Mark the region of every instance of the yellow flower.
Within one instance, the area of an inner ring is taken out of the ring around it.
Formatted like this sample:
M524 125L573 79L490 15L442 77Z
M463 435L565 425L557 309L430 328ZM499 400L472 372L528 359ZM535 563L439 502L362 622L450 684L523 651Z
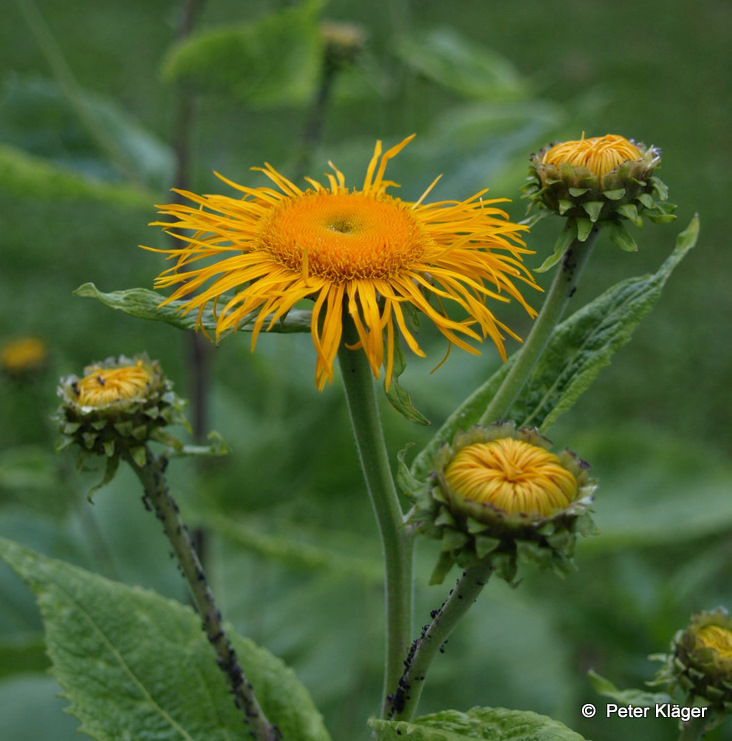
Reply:
M551 147L544 154L541 163L559 166L565 163L577 168L581 166L597 176L604 176L626 161L641 159L644 155L634 144L622 136L609 134L602 137L594 137L586 140L583 133L581 140L562 142Z
M465 447L457 453L445 471L445 479L455 493L469 500L492 505L508 513L523 513L546 516L569 505L577 494L577 482L575 476L562 465L558 457L541 447L514 438L503 438L486 443L479 443Z
M35 371L43 367L48 359L48 348L42 340L34 337L23 337L4 344L0 356L0 367L8 374L16 376Z
M483 200L484 190L465 200L423 204L431 185L417 202L406 202L385 193L394 183L385 179L385 166L413 137L384 152L378 141L361 189L349 189L341 172L332 163L327 186L308 178L309 188L304 191L268 165L260 169L277 187L250 188L220 178L245 195L241 198L180 192L196 206L174 204L158 206L160 213L175 218L174 222L154 222L186 243L182 247L159 250L175 260L175 265L157 278L156 287L179 286L163 304L187 297L183 310L199 310L199 321L206 304L213 301L217 319L216 336L252 321L252 351L262 328L269 329L303 298L314 300L310 330L316 352L316 385L319 390L332 380L334 360L341 343L345 310L355 324L360 342L348 349L364 350L375 378L384 364L387 388L393 371L395 335L399 332L413 353L424 356L410 328L406 310L411 305L427 316L450 343L472 353L479 353L469 342L490 337L505 360L504 334L519 338L494 316L486 302L517 300L532 317L537 313L523 299L516 281L537 287L521 256L529 253L520 236L527 228L510 222L506 214L492 205L507 199ZM444 306L456 303L466 317L452 319Z
M74 388L78 405L86 407L100 407L116 401L128 400L139 396L143 396L154 379L143 363L143 360L138 360L136 364L107 368L99 366L90 366L85 369L85 376L76 382Z

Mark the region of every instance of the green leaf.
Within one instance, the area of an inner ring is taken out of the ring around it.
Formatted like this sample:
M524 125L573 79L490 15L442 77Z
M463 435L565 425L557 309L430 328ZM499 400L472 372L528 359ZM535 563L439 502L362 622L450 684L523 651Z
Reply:
M552 718L529 711L519 711L500 708L473 708L466 713L448 710L419 718L411 722L371 719L370 724L378 741L402 741L406 736L412 741L461 741L465 739L483 739L487 741L584 741L582 736Z
M0 643L0 679L4 681L15 675L19 675L31 673L46 673L49 666L49 661L46 655L45 645L40 635L29 639L11 641L6 638Z
M567 219L565 225L556 241L552 255L549 256L535 272L545 272L559 262L572 242L576 238L577 232L576 221L572 219Z
M189 85L203 92L224 94L255 107L265 107L308 103L311 99L317 83L322 57L322 40L318 27L319 14L323 4L321 0L307 0L303 4L268 15L250 24L194 34L172 48L163 62L163 76L166 80Z
M229 741L243 737L242 717L233 702L212 651L201 630L200 620L191 609L147 590L116 583L66 563L48 559L12 541L0 537L0 556L35 591L44 621L48 652L53 665L52 671L70 703L69 711L82 722L80 730L101 741L141 738ZM292 672L279 660L249 640L234 636L232 640L246 675L253 685L264 711L281 730L284 737L306 741L329 741L329 736L310 697Z
M405 63L419 73L448 89L473 98L494 101L519 99L526 95L526 88L517 70L507 59L487 48L463 36L450 27L441 27L413 34L400 40L396 51Z
M696 243L699 227L698 217L694 217L685 231L679 235L675 249L655 274L628 279L617 284L563 322L555 329L548 346L532 374L519 400L511 410L510 417L522 425L536 426L543 430L548 429L564 412L568 411L593 382L602 368L608 365L612 356L630 340L636 327L657 301L668 278L676 266Z
M53 201L79 201L84 200L114 204L136 208L150 208L150 204L154 202L155 196L139 188L127 185L114 184L84 176L58 166L48 160L28 154L18 149L0 143L0 190L22 197L30 197Z
M611 223L609 226L609 235L612 242L621 249L627 252L637 252L638 248L634 238L630 235L625 226L622 222L617 221Z
M392 407L408 420L414 423L428 426L432 423L414 407L409 393L400 386L398 380L406 368L406 361L401 347L398 342L394 344L394 359L390 383L387 389L385 380L384 385L386 396Z
M103 181L117 180L122 173L155 189L169 186L173 176L174 157L171 149L130 115L115 99L77 87L63 89L54 82L32 77L9 77L5 83L0 108L0 129L5 143L46 159L55 165Z
M99 291L93 283L85 283L74 291L75 295L97 299L109 307L135 317L165 322L180 329L189 330L196 330L199 326L208 333L215 334L216 328L216 319L212 308L208 305L199 318L198 312L184 313L186 301L174 301L160 307L164 297L154 291L142 288L136 288L106 293ZM310 324L311 312L304 310L291 310L286 317L274 324L268 331L282 333L307 332L311 330ZM254 312L244 319L239 326L238 331L252 331L251 323L258 315Z
M685 231L679 235L675 249L656 274L627 280L618 284L560 324L555 330L519 401L509 415L521 424L539 426L545 430L581 396L616 351L629 340L635 327L656 302L669 275L696 242L699 229L699 217L694 217ZM443 442L450 442L457 430L465 430L477 423L515 360L515 354L452 413L414 460L411 470L415 478L422 479L430 472L434 456Z
M365 584L379 585L383 583L383 565L377 557L357 553L355 549L348 553L340 543L329 542L337 540L332 533L318 533L317 543L312 542L316 537L305 538L311 534L305 525L294 527L289 523L275 519L268 521L264 518L254 518L249 514L244 520L211 512L200 516L206 525L227 538L245 550L298 569L314 572L323 572L357 579Z
M653 693L643 690L637 689L619 690L608 680L604 678L592 670L589 670L588 676L593 687L598 694L615 700L618 704L627 705L631 704L635 706L646 707L654 707L662 704L675 702L674 698L665 693Z

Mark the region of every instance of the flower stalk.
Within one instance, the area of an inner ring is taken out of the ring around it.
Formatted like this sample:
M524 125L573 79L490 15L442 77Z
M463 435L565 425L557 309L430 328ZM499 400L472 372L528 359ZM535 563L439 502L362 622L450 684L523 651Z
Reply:
M427 671L438 652L443 652L445 643L457 624L475 602L491 575L493 567L490 559L483 559L468 567L457 581L456 585L440 608L432 613L432 621L412 644L404 664L404 671L398 682L398 689L390 697L389 717L394 720L409 720L414 716L422 691Z
M700 741L705 735L708 728L709 718L693 718L681 724L681 730L678 741Z
M530 333L519 352L513 365L479 421L480 425L486 426L498 420L507 419L513 404L522 390L548 343L555 328L561 319L569 299L575 293L578 281L584 267L588 260L599 231L597 224L585 241L573 240L567 249L548 292L539 315L533 325Z
M413 531L404 526L404 518L389 464L370 365L366 353L347 349L359 341L355 325L344 303L344 335L338 351L338 355L350 417L364 477L375 515L382 543L385 567L386 619L386 655L382 712L385 718L389 708L388 692L395 687L402 672L403 658L407 653L411 636L413 583Z
M251 737L257 741L276 741L281 737L278 728L269 722L255 696L254 692L241 667L230 639L223 626L221 614L216 605L205 574L186 527L181 518L177 504L171 495L164 476L167 460L163 457L157 457L145 445L145 462L141 465L128 451L123 456L139 479L145 492L143 500L146 506L154 510L170 542L182 573L188 584L197 610L202 620L204 630L217 656L217 663L230 687L237 706L242 711L245 723L249 726Z

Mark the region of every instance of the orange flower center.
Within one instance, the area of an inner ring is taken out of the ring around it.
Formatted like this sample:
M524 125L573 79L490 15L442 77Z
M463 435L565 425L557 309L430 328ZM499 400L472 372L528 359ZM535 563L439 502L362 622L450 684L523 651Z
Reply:
M610 135L585 139L583 134L583 139L560 143L550 148L543 156L542 163L555 165L568 164L574 167L583 167L598 176L606 175L625 161L639 159L643 156L640 150L628 140L618 135Z
M358 279L389 279L420 259L431 241L411 211L410 206L385 195L368 196L358 192L338 193L308 191L300 196L284 200L272 208L258 230L258 246L280 264L294 271L323 278L335 283Z
M504 438L489 442L470 445L459 451L448 466L445 472L447 483L453 491L466 499L495 506L511 514L522 513L547 516L569 505L575 498L577 491L577 482L573 474L562 466L557 456L538 446L510 438Z
M700 628L696 634L698 645L714 650L723 660L728 661L732 660L732 631L723 627L715 625L708 625Z
M75 388L77 396L77 403L82 406L99 407L117 401L126 400L142 394L147 390L152 379L147 370L142 367L142 360L134 366L124 366L116 368L103 368L95 366L91 366L85 369L86 375L76 383Z

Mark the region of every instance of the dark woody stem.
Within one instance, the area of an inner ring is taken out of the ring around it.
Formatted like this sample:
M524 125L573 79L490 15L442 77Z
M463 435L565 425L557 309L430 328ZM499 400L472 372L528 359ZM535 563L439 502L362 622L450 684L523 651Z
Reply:
M146 447L146 460L143 466L138 465L128 452L124 457L141 482L145 492L143 500L147 508L152 508L160 521L191 592L195 606L202 620L204 630L217 656L217 663L230 687L237 706L242 711L245 723L249 726L251 737L257 741L276 741L281 738L278 728L270 724L258 703L251 685L244 674L232 644L223 627L221 614L217 608L204 571L175 501L171 496L164 474L167 463L165 458L156 456Z
M394 720L411 720L416 710L424 684L427 671L438 652L443 652L447 639L460 620L474 603L490 577L493 570L490 559L483 559L467 568L457 582L440 608L432 612L432 622L424 627L419 637L412 644L404 664L404 671L393 694L390 695L391 705L389 717Z

